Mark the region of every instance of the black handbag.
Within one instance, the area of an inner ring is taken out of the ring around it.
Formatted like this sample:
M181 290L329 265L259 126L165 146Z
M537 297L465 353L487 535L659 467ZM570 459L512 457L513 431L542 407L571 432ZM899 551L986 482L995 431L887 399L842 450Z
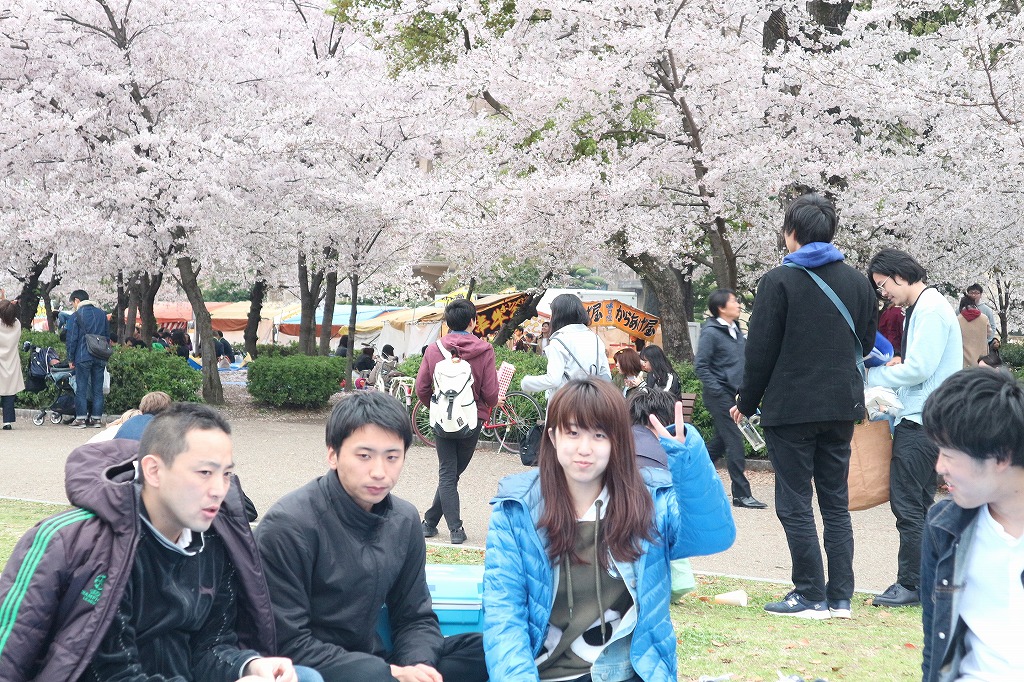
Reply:
M530 428L525 437L520 444L519 451L522 464L529 467L536 466L538 461L540 445L545 434L545 422L539 422Z
M102 360L106 360L110 358L114 351L113 347L109 340L106 336L95 334L85 334L85 340L87 351L96 358Z

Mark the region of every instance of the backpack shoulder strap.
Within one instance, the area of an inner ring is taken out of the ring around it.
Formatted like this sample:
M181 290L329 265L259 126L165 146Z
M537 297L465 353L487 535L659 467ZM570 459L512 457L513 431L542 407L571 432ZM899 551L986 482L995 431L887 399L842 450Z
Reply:
M576 365L582 369L586 370L582 364L571 351L567 345L560 339L556 338L551 339L556 342L564 348L566 352L570 357Z
M445 360L450 360L452 357L452 353L447 350L439 338L436 342L436 344Z
M848 309L836 293L820 276L803 266L793 263L784 263L788 267L802 270L808 274L816 284L828 297L836 307L848 325L853 334L858 351L858 359L857 366L862 378L866 381L866 371L864 367L863 353L863 346L858 335L851 315Z

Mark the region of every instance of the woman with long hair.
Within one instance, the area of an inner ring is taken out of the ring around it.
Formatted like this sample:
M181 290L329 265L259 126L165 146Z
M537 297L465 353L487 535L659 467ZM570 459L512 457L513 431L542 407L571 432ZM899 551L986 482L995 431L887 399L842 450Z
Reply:
M681 386L679 380L662 348L656 345L648 344L639 353L643 371L647 373L646 380L649 387L668 392L678 400L681 394Z
M21 325L18 319L18 305L4 298L0 298L0 403L2 410L2 430L11 430L16 417L14 406L16 393L24 390L25 386L19 352Z
M555 391L571 379L587 376L596 376L611 382L611 374L604 344L595 332L589 329L591 320L580 298L572 294L560 294L551 301L550 338L543 351L548 360L546 375L524 376L520 384L523 390L529 392L545 391L549 400Z
M589 377L569 382L555 393L548 407L546 437L541 444L538 469L504 478L494 499L485 559L484 588L484 646L490 680L667 681L676 680L676 640L669 614L670 593L669 560L712 553L728 549L736 534L727 498L697 430L682 424L681 405L676 404L677 435L673 438L655 417L651 419L667 452L669 470L637 467L627 405L612 383Z

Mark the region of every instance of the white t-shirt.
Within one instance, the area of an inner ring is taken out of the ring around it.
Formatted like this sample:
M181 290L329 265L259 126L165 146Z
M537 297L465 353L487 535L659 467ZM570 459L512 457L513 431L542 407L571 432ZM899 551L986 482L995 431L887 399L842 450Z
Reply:
M1024 538L1014 538L990 515L987 504L979 509L975 534L969 555L961 600L961 615L969 629L966 636L967 652L961 663L957 682L1007 682L1021 679L1024 672L1024 588L1021 581L1024 570Z

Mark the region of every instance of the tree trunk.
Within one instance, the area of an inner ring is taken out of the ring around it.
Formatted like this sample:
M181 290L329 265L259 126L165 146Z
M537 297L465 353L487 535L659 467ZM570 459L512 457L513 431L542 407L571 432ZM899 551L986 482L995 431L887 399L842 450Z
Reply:
M349 328L348 341L348 350L345 363L344 386L344 391L348 392L354 390L352 377L354 357L355 329L357 313L357 307L359 284L359 277L358 273L354 272L349 274L350 290L350 306L348 328Z
M1012 307L1011 284L1002 277L1000 273L996 273L995 277L996 293L996 303L1000 329L998 332L1001 344L1006 344L1008 339L1008 316L1009 312Z
M203 383L202 384L203 398L208 404L219 405L224 403L223 391L217 364L217 357L212 330L212 319L206 307L202 292L198 282L198 274L190 257L179 257L176 262L181 284L191 304L196 323L196 330L201 350Z
M472 302L476 284L476 277L471 277L467 288L466 299Z
M319 351L320 355L326 356L330 354L330 348L329 344L332 334L335 304L337 295L338 274L335 270L327 273L325 282L324 307L323 315L321 323Z
M675 268L666 265L649 254L629 256L623 254L619 260L634 270L649 287L657 299L662 334L663 352L672 359L692 362L694 357L693 348L689 332L688 322L693 316L692 282L687 274Z
M60 284L61 277L57 276L53 276L46 284L40 284L40 296L43 303L47 321L47 328L51 333L56 331L57 314L52 309L51 297L53 289Z
M33 262L27 274L23 277L16 277L23 285L21 291L16 298L19 304L19 320L23 329L30 331L40 298L40 277L52 259L54 254L48 253L40 260Z
M492 345L496 347L504 345L511 337L514 331L525 321L537 315L537 306L546 291L547 283L553 276L553 272L549 271L541 278L537 290L525 301L519 307L510 319L501 327L493 340Z
M258 328L261 318L262 309L268 286L265 280L258 273L250 292L250 308L244 333L244 344L245 352L253 358L257 357Z
M316 309L321 299L324 274L322 270L310 269L308 265L308 261L305 253L300 252L298 256L298 267L300 298L300 315L299 352L308 355L316 355L316 324L315 317Z
M125 321L126 332L127 336L134 336L136 324L137 324L140 293L138 286L134 284L134 277L128 288L128 300ZM152 339L143 337L143 340L147 345L152 343Z
M157 330L157 323L154 311L155 300L164 279L162 274L151 275L147 273L139 273L137 280L139 291L139 313L142 323L142 336L144 340L151 340Z
M117 278L116 299L112 315L113 321L113 332L117 340L123 343L126 337L124 332L127 325L126 314L127 304L129 297L128 288L126 288L124 278L124 271L120 270L117 274Z
M718 287L736 290L737 286L737 265L735 253L728 238L728 225L722 217L717 217L714 222L714 227L708 231L709 240L712 252L712 268Z

